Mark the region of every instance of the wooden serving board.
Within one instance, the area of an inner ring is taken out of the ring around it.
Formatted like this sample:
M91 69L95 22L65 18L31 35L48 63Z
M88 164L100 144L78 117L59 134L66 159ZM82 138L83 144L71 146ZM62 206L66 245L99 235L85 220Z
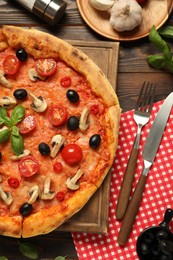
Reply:
M106 178L101 186L82 209L60 227L56 230L59 231L77 232L100 233L107 233L108 223L109 203L110 185L111 175L109 172ZM119 43L107 42L97 42L75 41L68 41L89 56L102 70L105 74L109 80L113 88L116 90L117 74L118 61Z

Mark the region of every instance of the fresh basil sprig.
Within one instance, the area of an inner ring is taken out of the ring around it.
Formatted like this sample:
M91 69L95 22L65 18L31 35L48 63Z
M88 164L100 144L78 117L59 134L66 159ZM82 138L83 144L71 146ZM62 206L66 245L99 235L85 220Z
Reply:
M148 56L147 60L150 65L154 68L159 69L166 70L172 73L173 73L173 58L170 46L168 44L165 40L163 40L160 34L160 31L158 32L155 27L154 25L150 31L149 36L149 38L150 42L154 44L155 47L161 51L161 53ZM162 30L162 36L164 33L163 28ZM168 34L168 29L167 31L167 36ZM169 30L170 32L170 27ZM166 36L166 33L165 34ZM173 33L172 34L173 36Z
M6 110L2 107L0 107L0 125L5 124L4 129L2 128L0 132L0 143L6 142L10 137L11 135L11 146L13 151L17 156L21 154L23 152L24 146L24 142L22 136L21 136L17 127L16 124L22 120L24 116L25 112L25 108L22 106L17 106L13 109L12 113L11 118L7 116L7 114Z
M19 250L21 253L23 255L30 259L38 259L38 255L39 257L37 247L31 243L27 242L22 242L24 243L19 243Z

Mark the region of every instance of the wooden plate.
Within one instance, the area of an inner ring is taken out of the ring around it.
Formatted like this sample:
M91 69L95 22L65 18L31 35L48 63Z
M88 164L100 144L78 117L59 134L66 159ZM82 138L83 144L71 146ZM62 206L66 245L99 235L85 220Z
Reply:
M96 32L101 35L110 39L121 41L130 41L139 39L148 36L150 30L153 25L155 25L157 29L161 27L168 18L172 10L173 6L173 0L147 0L147 3L143 7L143 19L141 24L133 30L120 33L112 28L109 22L110 14L107 12L98 11L91 6L89 0L76 0L79 11L81 15L87 24Z

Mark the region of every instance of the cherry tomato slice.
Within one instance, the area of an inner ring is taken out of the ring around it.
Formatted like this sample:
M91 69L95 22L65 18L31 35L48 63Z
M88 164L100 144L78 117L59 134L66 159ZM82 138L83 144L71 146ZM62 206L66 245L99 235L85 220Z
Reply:
M93 115L97 115L99 112L99 105L98 104L94 104L90 107L90 111Z
M65 77L60 80L60 82L61 86L66 88L71 86L71 78L68 76Z
M27 157L23 157L19 163L18 166L20 173L23 177L30 177L37 173L38 173L39 169L39 164L37 160L32 156L25 156Z
M60 173L61 172L63 168L62 163L57 161L57 162L54 163L53 168L56 173Z
M57 67L57 64L55 60L53 59L38 59L36 63L36 64L35 68L38 74L42 76L49 76L53 75L56 71Z
M82 160L83 154L82 150L80 146L76 144L68 144L62 149L61 154L61 155L63 159L67 164L72 165L78 163Z
M5 74L9 75L13 75L16 74L20 66L20 62L18 58L14 55L8 55L8 57L7 55L3 61L2 66L3 64L3 69L5 73Z
M65 123L67 119L68 113L67 114L67 109L64 107L60 105L53 105L50 109L48 115L49 120L52 125L55 126L59 126Z
M62 192L58 192L56 195L57 200L62 201L63 201L65 197L65 193L61 191Z
M22 120L24 121L22 121L18 124L19 132L23 134L26 134L32 132L35 128L36 126L35 117L31 115L27 116Z
M13 188L17 188L19 185L20 184L18 179L14 177L10 177L8 180L8 182L9 186Z

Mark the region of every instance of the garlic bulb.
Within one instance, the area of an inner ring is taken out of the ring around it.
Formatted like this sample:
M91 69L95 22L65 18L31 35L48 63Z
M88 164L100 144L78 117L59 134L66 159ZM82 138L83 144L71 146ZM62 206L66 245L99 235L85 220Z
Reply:
M111 24L114 29L120 32L124 31L128 31L133 29L139 25L141 25L140 24L142 20L142 9L140 5L138 4L136 0L117 0L114 4L111 10L110 24Z
M93 5L91 6L98 10L103 11L105 11L112 7L112 5L113 5L115 1L113 0L90 0L90 4Z

